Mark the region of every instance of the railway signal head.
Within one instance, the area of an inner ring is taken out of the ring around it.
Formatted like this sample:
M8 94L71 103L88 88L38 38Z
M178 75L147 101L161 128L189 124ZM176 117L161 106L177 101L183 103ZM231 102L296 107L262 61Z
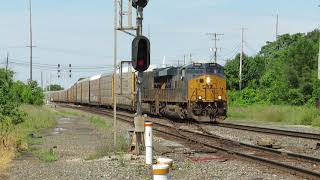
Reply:
M149 39L143 36L138 36L133 40L132 45L132 65L135 70L141 72L145 71L149 68L150 64L150 43Z
M133 0L132 2L132 6L135 8L139 7L138 6L143 8L147 6L149 0Z

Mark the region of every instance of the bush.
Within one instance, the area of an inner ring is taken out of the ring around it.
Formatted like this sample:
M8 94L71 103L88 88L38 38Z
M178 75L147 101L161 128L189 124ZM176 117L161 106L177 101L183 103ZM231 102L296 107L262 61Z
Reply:
M302 105L306 102L304 102L305 100L303 94L301 93L300 92L298 89L290 89L288 93L287 101L291 104L294 105Z
M0 69L0 116L7 117L11 119L13 124L18 124L24 121L25 114L19 108L20 104L25 104L42 105L44 96L42 89L38 87L37 83L34 81L26 85L20 81L14 82L13 79L13 72L9 71L5 71L4 69ZM0 118L0 124L4 119L5 118Z
M232 97L230 99L231 103L241 105L245 104L260 103L293 105L297 106L304 105L310 105L314 103L316 98L320 97L320 82L317 77L317 64L319 45L318 38L319 40L320 30L315 30L308 33L286 34L282 35L274 42L267 42L265 46L263 46L258 54L252 57L244 55L243 72L242 80L243 84L243 89L241 93L230 92ZM227 60L225 67L225 72L227 80L228 89L233 91L238 90L239 72L239 54L235 58Z

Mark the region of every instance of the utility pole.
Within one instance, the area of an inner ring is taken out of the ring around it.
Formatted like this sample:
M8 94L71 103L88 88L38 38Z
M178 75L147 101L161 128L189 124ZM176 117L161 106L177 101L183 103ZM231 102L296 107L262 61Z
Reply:
M117 19L117 15L118 17L117 10L117 0L114 0L114 64L113 81L113 88L114 86L113 93L113 112L114 110L113 117L113 128L114 140L114 144L113 144L115 149L116 149L117 143L117 106L116 94L115 92L117 88L116 87L116 80L117 62L117 24L118 26ZM122 18L122 13L121 16ZM121 5L122 7L122 4Z
M49 91L50 93L51 89L52 77L52 76L51 72L49 72L49 81L47 87L47 91ZM48 74L46 75L47 76L48 76ZM47 77L47 78L48 78L48 77Z
M210 37L213 36L213 39L212 39L214 42L214 48L210 48L210 49L214 54L213 53L214 61L216 64L217 62L217 51L218 53L217 41L221 40L217 38L219 37L217 36L221 36L225 34L213 33L208 33L206 34Z
M6 72L7 74L9 63L9 53L7 51L6 62Z
M276 40L278 40L279 32L279 16L277 13L276 18Z
M319 40L319 46L318 59L318 78L320 81L320 28L318 28Z
M184 55L184 65L186 65L186 55Z
M190 53L190 63L192 63L192 53Z
M29 44L30 52L30 74L29 81L32 82L33 78L33 71L32 73L33 69L32 68L33 64L32 66L33 62L33 44L32 29L32 4L31 0L29 0L29 28L30 46Z
M41 85L42 91L44 89L43 84L43 72L41 70Z
M242 88L242 68L243 62L244 46L244 34L245 28L241 28L241 46L240 59L239 74L239 89L241 92Z

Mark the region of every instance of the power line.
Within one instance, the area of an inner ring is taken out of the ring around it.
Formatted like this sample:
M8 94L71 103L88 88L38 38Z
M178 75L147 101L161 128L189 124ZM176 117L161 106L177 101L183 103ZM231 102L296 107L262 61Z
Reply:
M86 69L87 68L91 69L92 68L98 68L96 69L107 67L113 67L113 65L99 65L95 66L89 65L73 65L74 68ZM33 63L34 65L48 67L56 68L57 65L56 64L52 64L38 63ZM18 63L22 63L26 64L29 62L25 61L24 61L16 59L10 58L10 60L12 60L14 62Z
M246 47L250 50L256 54L257 54L260 52L256 50L257 49L252 48L251 44L250 46L249 43L246 41L244 41Z
M227 57L231 57L231 58L235 56L239 51L241 47L241 43L240 43L235 46L234 47L232 51L228 51L230 52L226 54L221 55L226 58Z
M217 36L221 36L225 34L213 33L207 33L208 36L212 36L214 38L212 39L214 42L214 47L209 49L212 50L210 51L214 53L213 57L214 55L214 62L217 63L217 53L218 49L217 45L217 41L221 40L217 38L219 37Z
M94 54L86 52L79 50L62 49L54 48L40 47L36 48L38 49L49 52L53 52L65 54L69 54L81 56L95 57L100 58L111 58L114 56L107 56Z

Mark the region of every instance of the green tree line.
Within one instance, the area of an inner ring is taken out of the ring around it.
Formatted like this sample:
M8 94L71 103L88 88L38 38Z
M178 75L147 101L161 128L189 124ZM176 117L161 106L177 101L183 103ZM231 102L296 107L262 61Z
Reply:
M259 103L268 104L307 105L314 105L315 101L320 95L320 83L317 77L319 42L319 36L320 34L318 30L313 31L308 33L286 34L280 36L277 41L271 42L267 42L265 46L263 46L258 54L254 56L244 56L243 67L242 85L243 89L240 93L239 88L239 54L233 59L228 60L225 66L225 72L227 79L227 84L229 92L229 103L237 105L247 105Z
M4 69L0 69L0 123L18 124L23 122L25 114L19 108L21 104L43 105L44 94L42 90L35 81L29 82L31 83L26 84L20 81L14 81L13 78L14 73L11 71L7 71Z

